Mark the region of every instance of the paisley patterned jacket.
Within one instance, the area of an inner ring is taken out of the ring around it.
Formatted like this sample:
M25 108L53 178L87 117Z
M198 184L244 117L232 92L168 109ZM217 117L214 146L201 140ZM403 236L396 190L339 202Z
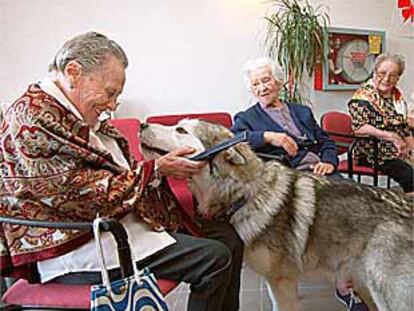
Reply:
M174 229L179 225L178 206L173 201L153 206L150 191L143 191L147 185L154 184L153 161L135 162L129 152L127 143L115 128L105 122L101 126L99 132L115 139L132 169L126 170L118 165L107 151L92 147L89 143L89 129L88 125L58 103L56 99L41 90L37 84L29 85L28 90L4 112L4 116L0 118L0 214L29 219L76 222L93 220L98 213L102 216L121 217L132 210L154 229ZM74 249L84 243L90 238L89 234L75 230L68 230L33 228L22 226L3 225L0 229L0 269L21 268L33 262L57 256ZM141 193L146 193L145 198L141 197Z

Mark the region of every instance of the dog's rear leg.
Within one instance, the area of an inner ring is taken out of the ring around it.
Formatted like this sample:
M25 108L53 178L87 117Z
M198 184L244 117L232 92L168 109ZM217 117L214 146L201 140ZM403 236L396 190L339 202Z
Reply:
M299 309L298 296L298 292L297 288L298 284L297 280L287 279L267 279L268 282L272 290L273 294L276 298L277 303L279 307L279 311L298 311Z
M379 275L383 269L379 266L374 267L375 271L370 270L367 278L368 286L377 305L379 311L414 311L414 273L409 271L404 274L397 270L402 270L408 266L410 262L410 258L404 258L407 266L401 269L401 264L395 264L394 274L389 274ZM411 270L414 266L411 259Z
M414 300L413 296L414 292L414 266L413 251L414 247L411 235L411 231L393 222L390 222L385 225L378 227L368 245L364 253L367 285L376 304L379 311L410 311L414 310Z

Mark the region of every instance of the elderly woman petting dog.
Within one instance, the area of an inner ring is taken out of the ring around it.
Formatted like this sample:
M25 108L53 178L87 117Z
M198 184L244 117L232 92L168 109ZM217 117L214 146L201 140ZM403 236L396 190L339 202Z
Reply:
M274 61L267 57L262 57L246 63L243 69L243 75L245 83L257 100L256 104L244 111L237 113L234 118L233 132L247 131L249 144L257 152L268 154L282 156L288 159L288 164L293 168L314 173L315 175L338 179L342 179L341 175L335 171L339 161L335 144L317 123L310 108L300 104L285 102L280 99L280 92L283 86L283 71ZM336 296L346 307L348 311L368 311L367 307L353 290L351 282L340 280L337 284Z
M191 148L181 148L154 161L135 162L129 154L127 143L109 123L97 121L102 112L116 110L117 98L123 90L128 59L118 43L97 32L88 32L68 40L57 53L50 67L50 75L38 83L30 85L23 95L8 108L1 121L0 167L1 171L0 196L0 214L30 219L61 221L91 221L98 215L119 218L128 231L138 265L148 266L157 277L186 282L192 286L188 306L189 311L235 311L239 309L240 270L242 261L243 243L230 225L207 220L201 221L201 229L205 232L206 238L195 237L179 232L180 223L173 216L164 220L166 206L151 206L151 190L160 176L171 176L185 178L200 171L205 163L187 160L183 157L195 151ZM4 226L0 242L8 241L0 247L2 268L21 268L36 263L42 283L52 280L63 283L91 284L100 282L99 266L94 242L84 233L72 230L60 231ZM116 276L119 271L115 254L109 254L106 262ZM104 234L102 242L110 247L114 243L110 236ZM161 194L169 198L166 187ZM150 192L146 198L138 194ZM178 213L177 207L168 212ZM170 231L159 231L164 227Z
M352 117L353 127L356 134L372 136L368 139L358 141L354 150L354 156L360 164L374 166L373 150L374 145L378 143L378 168L384 173L396 180L407 194L414 195L414 168L407 160L414 147L414 139L413 135L414 123L413 118L408 116L407 105L397 85L399 80L405 69L405 61L400 55L385 53L378 56L375 60L373 78L364 84L361 88L357 90L348 104L349 111Z

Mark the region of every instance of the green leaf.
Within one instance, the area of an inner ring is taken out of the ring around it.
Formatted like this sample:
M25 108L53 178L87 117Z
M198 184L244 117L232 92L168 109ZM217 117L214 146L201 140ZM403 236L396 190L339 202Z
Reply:
M285 92L289 98L296 101L301 99L299 86L306 72L310 77L313 72L317 61L326 62L329 48L328 26L330 22L328 14L324 11L326 7L321 4L314 7L310 4L308 0L270 0L269 2L275 11L264 17L268 24L265 43L270 57L274 58L284 68L286 77L292 77L294 81L291 89Z

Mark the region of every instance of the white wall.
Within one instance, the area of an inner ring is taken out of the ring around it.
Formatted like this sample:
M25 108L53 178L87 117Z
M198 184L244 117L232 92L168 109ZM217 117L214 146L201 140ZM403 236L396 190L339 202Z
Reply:
M70 0L0 0L0 100L9 102L22 93L28 83L41 79L46 73L47 66L62 43L73 35L90 30L102 32L113 38L123 46L129 56L130 64L127 70L127 81L121 100L124 104L120 109L118 116L135 116L142 119L151 114L184 112L223 111L235 112L246 107L249 103L250 96L244 88L239 70L246 60L263 54L262 40L265 27L264 18L266 7L263 0L162 0L154 1L132 0ZM401 82L403 89L410 94L414 89L408 82L412 72L413 56L409 55L413 48L413 40L398 38L401 33L412 35L412 26L399 29L396 25L401 25L395 1L383 0L314 0L310 2L323 2L330 6L331 26L388 30L388 50L400 52L408 56L409 70ZM344 110L346 100L351 96L351 92L312 92L310 97L314 103L317 117L324 111L334 109Z

